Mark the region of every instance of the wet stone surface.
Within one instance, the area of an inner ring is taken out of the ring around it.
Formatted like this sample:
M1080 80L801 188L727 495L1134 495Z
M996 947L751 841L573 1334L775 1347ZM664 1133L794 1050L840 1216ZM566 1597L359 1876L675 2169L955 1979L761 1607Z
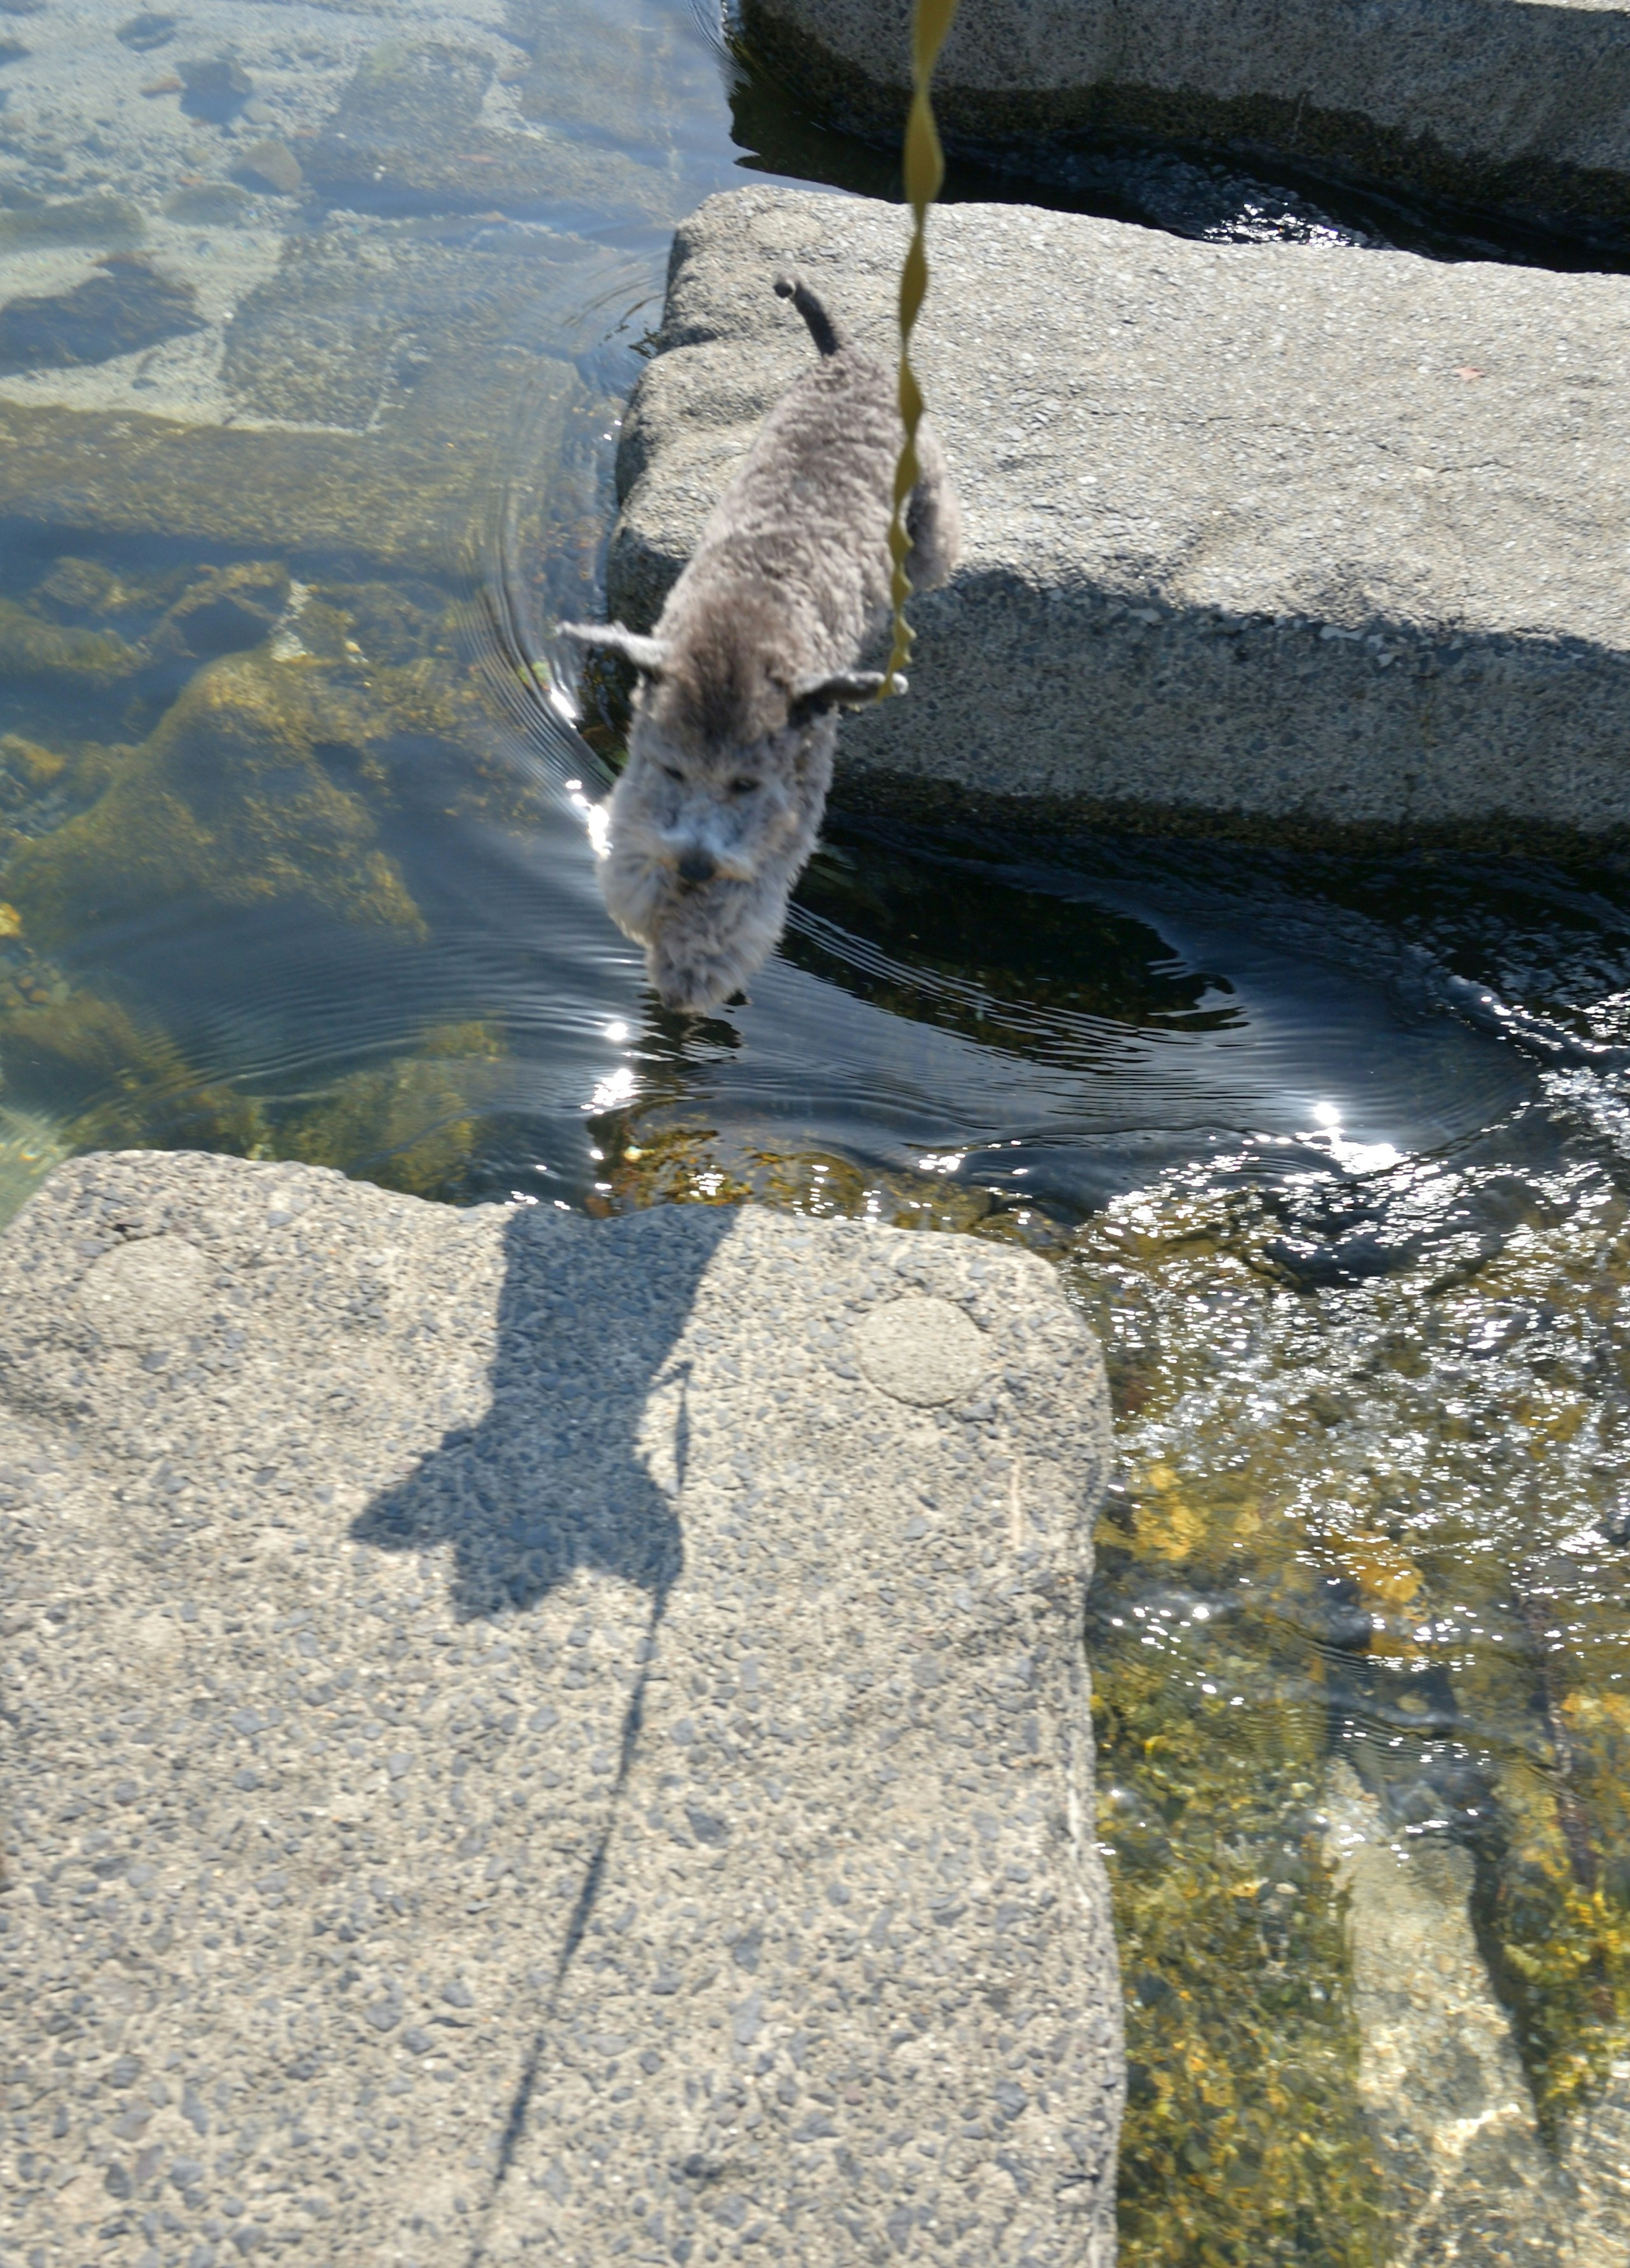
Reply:
M1081 1625L1108 1424L1097 1351L1039 1263L959 1241L693 1207L595 1225L529 1207L439 1210L307 1169L150 1153L75 1163L49 1182L0 1245L7 1807L0 1998L11 2156L0 2200L0 2256L63 2268L268 2251L318 2258L714 2261L751 2239L763 2259L1107 2260L1120 2081L1118 1988L1094 1818ZM928 1409L879 1390L866 1373L877 1317L941 1309L985 1351L984 1375Z

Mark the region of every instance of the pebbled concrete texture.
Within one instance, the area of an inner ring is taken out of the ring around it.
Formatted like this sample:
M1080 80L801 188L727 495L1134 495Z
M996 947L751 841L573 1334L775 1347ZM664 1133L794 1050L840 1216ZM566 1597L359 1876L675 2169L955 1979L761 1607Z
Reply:
M932 216L930 291L915 358L964 504L966 556L949 588L918 600L911 694L845 719L836 794L846 805L890 801L918 815L989 808L1314 838L1356 834L1531 848L1538 839L1624 838L1630 827L1630 605L1623 530L1630 522L1630 401L1612 378L1630 358L1630 283L1614 276L1565 275L1305 246L1207 246L1098 219L1021 207L956 205ZM769 287L777 267L794 263L880 353L890 353L904 218L888 205L759 187L711 198L677 231L659 349L633 395L618 460L622 500L608 570L610 610L646 628L765 408L808 361L808 337Z
M1630 221L1630 9L1610 0L964 0L934 77L935 110L950 146L1015 145L1033 166L1050 141L1142 134L1279 157L1326 172L1577 224ZM871 135L897 135L909 89L909 0L740 0L740 30L747 47L817 115Z
M60 1167L0 1242L0 1543L5 1877L0 1897L0 2071L11 2140L0 2164L0 2262L154 2268L263 2253L299 2263L725 2261L1108 2264L1121 2073L1116 1960L1093 1823L1082 1601L1110 1435L1100 1358L1041 1263L963 1241L719 1208L674 1208L601 1224L525 1205L454 1212L300 1167L129 1152Z

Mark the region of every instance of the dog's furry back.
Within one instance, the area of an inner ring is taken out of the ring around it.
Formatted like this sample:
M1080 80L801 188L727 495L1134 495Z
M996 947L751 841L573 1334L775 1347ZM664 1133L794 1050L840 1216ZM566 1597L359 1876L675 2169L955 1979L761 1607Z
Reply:
M865 351L841 341L771 409L743 462L707 521L692 559L670 593L653 635L673 649L674 659L652 692L652 720L686 737L755 739L785 710L785 689L797 680L853 666L889 603L892 565L889 546L894 476L901 435L894 373ZM947 579L959 548L960 523L937 442L926 431L918 446L925 472L907 524L914 541L909 569L914 589L932 589Z
M647 946L652 978L668 1005L698 1009L729 997L764 961L780 933L789 894L815 844L830 777L839 703L867 698L882 680L855 666L888 612L892 570L888 541L900 429L893 372L844 339L806 286L781 278L776 289L799 304L822 357L773 407L715 509L648 639L614 626L572 634L620 649L641 669L628 763L611 801L606 899L620 927ZM934 437L924 431L918 443L923 472L908 511L912 585L920 590L945 581L955 559L960 530L955 502Z

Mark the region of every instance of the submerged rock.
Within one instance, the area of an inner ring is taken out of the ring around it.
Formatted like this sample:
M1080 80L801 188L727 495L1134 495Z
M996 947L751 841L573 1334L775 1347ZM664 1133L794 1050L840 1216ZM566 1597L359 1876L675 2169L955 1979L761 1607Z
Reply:
M80 628L66 629L47 621L12 601L0 598L0 670L9 678L25 682L33 679L77 679L100 689L130 676L140 666L140 657L124 641L109 632Z
M1184 242L1110 222L1020 207L961 205L935 211L931 233L933 280L915 357L964 504L967 553L951 586L916 602L911 693L849 718L840 744L838 799L888 800L917 815L980 809L1257 831L1534 842L1630 833L1620 719L1630 692L1630 609L1614 533L1630 515L1630 413L1604 377L1630 354L1630 312L1618 278L1442 265L1405 254ZM610 611L647 628L770 401L811 361L807 336L769 288L777 269L796 264L861 337L890 356L904 217L882 204L756 188L712 199L678 231L660 346L634 396L618 460L623 506L608 567Z
M1577 221L1630 224L1630 82L1623 67L1630 13L1615 0L1538 9L1515 0L1391 0L1364 9L1324 0L1287 11L1272 0L983 0L953 25L933 85L935 111L950 146L1011 149L1029 166L1053 144L1140 135L1279 157L1381 184ZM910 85L909 0L742 0L739 26L747 48L815 114L871 135L897 137Z
M107 195L96 195L82 198L23 204L0 210L0 254L65 246L85 245L113 248L136 244L145 235L145 224L138 209L126 198Z
M1109 1435L1098 1356L1044 1268L963 1241L686 1206L595 1225L538 1207L433 1208L305 1168L150 1154L86 1160L57 1173L2 1243L4 1601L14 1647L49 1646L53 1673L25 1683L2 1977L13 2110L61 2142L19 2159L7 2224L25 2247L85 2249L115 2209L159 2213L185 2250L227 2213L269 2245L311 2243L289 2179L324 2202L323 2257L695 2257L732 2235L811 2266L932 2250L950 2261L1072 2264L1108 2258L1121 2078L1113 1939L1094 1832L1080 1624ZM918 1335L907 1400L878 1381L878 1319ZM218 2122L232 2102L254 2103L255 2152L228 2154Z
M149 740L118 761L108 788L91 808L18 850L9 870L8 888L33 937L46 946L70 940L95 922L119 919L196 892L228 906L277 899L305 900L343 918L423 933L423 923L395 860L380 846L377 821L365 799L329 769L350 733L366 745L380 721L346 709L343 689L315 663L275 660L265 649L222 659L197 672Z
M663 151L655 165L640 164L617 150L579 138L548 108L549 130L527 129L488 104L495 70L488 55L446 41L396 40L384 41L365 58L326 128L302 152L302 173L320 196L347 210L388 214L493 213L557 217L569 210L667 220L676 217L687 201Z
M1470 1852L1436 1837L1403 1837L1390 1829L1379 1805L1345 1764L1332 1772L1327 1845L1347 1908L1355 2014L1361 2043L1359 2084L1387 2186L1391 2229L1389 2259L1398 2268L1460 2257L1545 2268L1576 2260L1572 2229L1578 2199L1540 2140L1532 2102L1505 2011L1497 2003L1475 1940L1469 1907L1474 1870Z
M253 144L233 161L231 170L233 180L250 189L275 195L298 195L305 187L304 174L296 157L284 143L267 137Z
M68 291L51 296L12 298L0 307L0 374L99 364L203 327L194 292L161 274L141 257L116 252L101 261L96 274Z
M493 487L524 418L527 446L541 465L555 461L564 422L590 395L568 354L585 309L631 273L626 254L542 230L469 231L445 243L417 224L350 220L293 238L277 271L241 302L227 330L218 391L219 413L235 424L0 401L0 512L58 527L184 537L263 556L269 534L292 556L445 571L485 528Z
M185 89L181 105L182 114L220 125L235 117L254 92L253 81L240 62L229 55L181 60L175 68Z

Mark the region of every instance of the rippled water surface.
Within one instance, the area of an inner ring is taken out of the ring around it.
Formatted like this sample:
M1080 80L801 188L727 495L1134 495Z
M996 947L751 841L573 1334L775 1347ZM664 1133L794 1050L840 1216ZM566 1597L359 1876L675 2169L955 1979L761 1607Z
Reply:
M10 1211L57 1159L85 1146L181 1144L314 1160L437 1198L523 1197L588 1210L741 1197L1028 1244L1058 1267L1110 1352L1125 1465L1101 1527L1091 1634L1102 1736L1102 1818L1125 1958L1132 2088L1122 2172L1124 2257L1146 2268L1204 2264L1630 2260L1630 1715L1624 1606L1630 1525L1630 876L1430 858L1330 859L1190 843L910 834L836 811L778 955L744 1007L696 1026L662 1016L600 906L584 820L616 755L616 718L549 700L552 622L598 604L617 419L657 319L672 225L709 192L765 173L891 195L894 162L813 128L681 0L473 0L469 6L203 5L130 17L73 0L4 0L0 71L0 1204ZM1051 166L1047 198L1217 239L1298 238L1326 259L1385 240L1442 257L1584 258L1567 248L1166 153L1096 151ZM953 194L1020 195L1012 173L962 166Z

